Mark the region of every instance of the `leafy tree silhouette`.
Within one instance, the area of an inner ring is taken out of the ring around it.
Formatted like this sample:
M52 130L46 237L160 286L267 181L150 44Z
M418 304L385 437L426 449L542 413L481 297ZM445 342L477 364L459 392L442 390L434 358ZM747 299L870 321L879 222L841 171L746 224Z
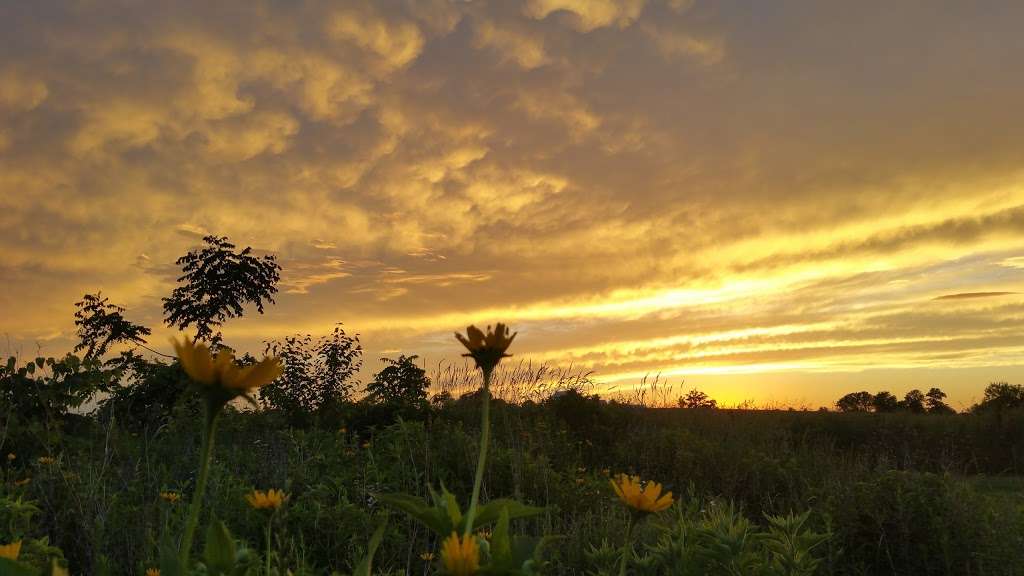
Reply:
M75 324L78 328L77 334L80 341L74 348L75 353L85 349L85 358L101 358L112 344L123 343L146 344L145 336L151 335L151 330L143 326L134 324L125 319L122 314L127 309L110 303L108 298L103 297L101 291L94 294L85 294L80 302L76 302Z
M418 409L426 404L427 392L430 385L430 380L424 369L415 364L416 355L408 356L400 355L398 359L380 358L388 365L375 375L373 381L365 387L370 400L397 408L413 408Z
M981 402L973 407L971 411L980 412L985 412L990 411L1001 412L1008 409L1015 409L1024 406L1024 386L1020 385L1010 384L1006 382L996 382L990 384L985 388L983 398Z
M925 395L919 390L915 389L906 393L905 397L900 403L900 408L909 412L916 413L925 413Z
M204 237L205 247L190 251L176 261L184 274L176 280L182 285L173 290L171 296L163 299L166 324L183 330L194 324L196 331L196 339L218 345L221 339L220 327L228 319L242 316L244 304L255 304L260 314L264 313L264 300L273 304L281 269L273 255L266 255L261 258L251 255L251 246L235 253L235 246L225 237L210 235Z
M282 376L260 390L260 399L264 407L275 408L283 411L294 424L326 408L350 400L355 384L353 378L362 366L362 350L358 335L348 336L339 322L330 334L314 340L311 335L286 337L282 342L266 342L266 353L278 356L284 365Z
M887 391L880 391L872 398L872 406L875 412L894 412L900 409L899 401L896 396Z
M929 413L936 414L954 414L956 411L943 401L948 395L938 388L932 387L925 395L925 404Z
M843 412L865 412L870 411L873 406L874 396L865 391L846 394L836 402L837 408Z
M707 394L697 389L693 389L678 399L678 405L680 408L693 409L699 408L712 409L717 408L717 401L708 396Z

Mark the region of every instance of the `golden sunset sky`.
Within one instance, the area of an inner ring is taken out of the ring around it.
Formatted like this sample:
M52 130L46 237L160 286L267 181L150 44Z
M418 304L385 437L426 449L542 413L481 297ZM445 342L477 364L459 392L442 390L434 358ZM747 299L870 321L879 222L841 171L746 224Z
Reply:
M435 362L461 353L451 333L469 323L510 322L520 333L513 350L519 357L595 370L602 383L629 386L647 373L701 388L721 401L826 405L848 391L942 387L956 406L970 404L992 380L1024 381L1024 47L1023 2L802 2L591 0L326 2L308 1L163 1L0 2L0 327L8 353L60 355L74 345L73 302L96 289L128 309L126 317L154 328L153 348L169 351L159 300L174 287L174 260L211 232L277 255L284 270L277 306L226 325L226 342L242 350L262 351L261 341L298 332L326 333L337 320L362 336L370 369L381 354L415 353Z

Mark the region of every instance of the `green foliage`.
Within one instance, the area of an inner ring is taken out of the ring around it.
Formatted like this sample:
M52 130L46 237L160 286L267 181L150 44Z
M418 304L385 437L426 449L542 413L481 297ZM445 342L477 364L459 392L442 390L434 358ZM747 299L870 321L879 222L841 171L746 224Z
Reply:
M438 536L444 538L454 532L461 534L466 530L466 519L454 495L442 486L440 494L430 487L430 502L425 503L423 499L412 495L400 493L380 494L375 496L382 502L416 519ZM481 505L478 509L473 521L472 532L499 521L503 515L510 519L525 518L543 513L545 509L525 505L510 499L500 498Z
M207 246L189 252L175 261L184 274L176 280L182 284L175 288L170 296L162 300L166 323L181 330L194 326L197 340L219 343L221 339L219 329L227 319L241 317L245 304L254 304L261 315L264 311L264 301L274 303L273 296L276 292L281 270L274 255L265 255L259 259L251 254L251 246L236 252L235 247L226 237L208 235L202 239Z

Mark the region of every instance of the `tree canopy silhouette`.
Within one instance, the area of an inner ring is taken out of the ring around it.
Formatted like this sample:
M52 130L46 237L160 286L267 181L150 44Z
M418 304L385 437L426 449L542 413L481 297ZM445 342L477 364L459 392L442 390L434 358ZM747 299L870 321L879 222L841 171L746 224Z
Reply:
M163 299L166 324L183 330L194 325L196 329L196 339L217 344L221 341L220 327L228 319L242 316L244 304L254 304L261 315L264 311L264 300L273 304L281 269L273 255L258 257L251 255L251 246L236 253L235 245L229 242L227 237L204 236L205 248L191 250L176 261L184 274L176 280L181 284L173 290L171 296Z
M98 358L103 356L112 344L121 343L146 344L145 336L151 335L151 330L143 326L134 324L125 319L122 314L127 309L110 303L108 298L103 297L101 291L94 294L86 294L81 301L76 302L75 324L78 328L77 333L80 341L74 348L75 352L85 350L85 358Z

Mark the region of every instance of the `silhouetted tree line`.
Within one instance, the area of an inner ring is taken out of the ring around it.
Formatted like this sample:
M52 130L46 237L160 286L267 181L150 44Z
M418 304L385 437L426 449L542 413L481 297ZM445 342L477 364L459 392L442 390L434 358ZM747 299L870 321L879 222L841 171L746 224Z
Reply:
M176 359L145 348L152 330L124 318L125 308L112 303L99 292L85 295L75 306L75 324L79 341L73 352L83 352L81 358L70 353L63 358L37 358L20 367L13 356L0 366L0 401L11 417L52 424L75 415L75 411L92 402L97 402L95 413L102 418L115 417L130 425L147 426L162 424L176 410L198 411L193 395L183 394L188 382ZM354 399L363 352L358 334L348 335L339 322L330 334L316 338L308 334L264 342L266 352L279 356L285 368L280 378L260 390L259 401L263 409L281 414L292 425L308 425L321 421L335 423L341 418L354 418L384 423L400 416L407 419L416 418L428 408L426 397L430 382L423 369L415 365L416 356L401 356L397 359L381 358L385 365L365 387L366 397L357 403ZM225 236L204 236L202 245L175 261L183 272L170 296L163 299L164 323L180 330L195 329L195 339L217 350L225 347L220 329L227 320L241 317L248 305L262 314L267 303L273 304L281 269L274 255L254 256L250 246L239 251ZM147 358L137 351L141 347L167 359ZM256 361L248 353L236 360L243 365ZM117 345L125 348L113 357L105 358Z
M933 387L926 394L916 389L907 392L902 401L888 391L881 391L875 394L865 391L849 393L840 398L836 403L837 410L844 412L870 412L883 413L904 412L922 414L955 414L956 410L945 403L946 394L941 389ZM973 413L999 411L1011 409L1024 408L1024 386L1003 382L990 383L985 389L982 401L972 406L968 411Z

